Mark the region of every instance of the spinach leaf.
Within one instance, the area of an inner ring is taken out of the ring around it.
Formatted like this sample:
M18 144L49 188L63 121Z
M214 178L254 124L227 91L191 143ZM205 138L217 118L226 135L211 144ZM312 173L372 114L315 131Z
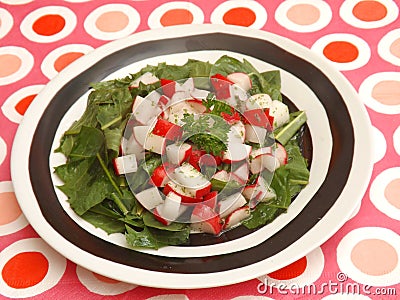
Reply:
M153 217L155 216L150 212L146 211L143 215L143 221L146 226L157 229L169 231L186 231L187 227L189 227L189 225L187 224L174 222L169 225L168 226L161 223Z
M152 233L149 229L148 227L144 227L142 231L137 231L130 227L131 226L125 226L126 230L125 235L127 243L132 247L145 248L158 249L163 246L167 245L167 244L159 242L156 237L154 237Z
M100 165L96 159L87 171L87 172L79 174L77 178L73 180L66 181L64 185L57 187L68 196L68 200L71 206L78 215L82 215L92 207L100 203L114 191L114 188Z
M125 225L124 222L122 222L114 218L104 215L95 213L91 211L88 211L82 215L81 216L82 218L93 225L97 228L100 228L109 234L118 233L124 233L125 229Z
M81 128L79 134L75 137L74 145L69 155L70 158L79 158L77 159L95 157L97 153L101 151L104 145L104 136L101 130L91 127L87 127L85 126Z
M257 228L271 222L272 221L282 212L279 208L274 206L270 206L269 204L261 202L257 205L255 210L253 211L248 219L243 221L243 225L248 228L251 229Z
M273 206L279 208L287 209L289 206L291 202L291 197L289 183L288 178L289 174L289 170L286 169L284 165L276 170L275 171L271 184L271 188L273 188L276 193L276 197L273 201L269 202L271 206Z
M149 231L151 232L153 237L156 239L160 246L161 245L181 245L186 244L189 240L190 231L190 227L188 226L181 229L183 230L177 231L170 231L158 229L150 227L148 227Z
M220 74L224 76L228 76L227 75L232 73L239 72L249 73L254 69L250 64L246 64L242 62L235 58L225 55L221 57L220 57L214 64L211 69L210 75Z

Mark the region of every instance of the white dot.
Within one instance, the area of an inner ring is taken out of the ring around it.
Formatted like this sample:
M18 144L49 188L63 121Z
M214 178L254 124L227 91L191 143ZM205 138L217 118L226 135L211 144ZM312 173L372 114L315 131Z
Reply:
M324 261L325 261L323 253L320 246L305 256L307 262L306 267L303 273L296 277L289 279L285 280L281 279L275 279L267 275L268 274L258 278L261 282L276 286L282 283L285 287L289 288L294 285L300 288L308 285L318 280L322 273L324 266Z
M0 31L0 39L7 35L8 33L12 28L14 23L12 15L6 10L2 8L0 8L0 24L1 22Z
M161 19L164 14L170 10L177 9L184 9L191 13L193 17L193 20L191 24L202 24L204 21L204 16L203 11L199 7L194 4L190 2L169 2L161 5L154 10L150 15L148 19L148 24L151 29L159 28L164 27L161 23Z
M275 18L278 23L282 26L290 30L298 32L314 32L322 29L327 26L330 22L332 18L332 12L330 6L326 2L318 0L286 0L280 4L276 10L275 14ZM296 23L289 19L287 14L291 8L297 5L301 5L302 4L310 5L319 10L319 19L312 23L303 25Z
M140 23L140 14L132 6L125 4L106 4L95 9L87 16L84 22L84 27L88 34L92 36L97 39L104 40L113 40L125 37L133 33L138 27ZM103 31L97 27L96 23L101 16L106 13L110 13L113 12L119 12L124 14L128 19L128 23L123 29L116 31Z
M400 273L400 263L398 263L394 269L388 273L381 275L370 275L363 272L355 266L352 260L352 249L360 242L370 239L382 240L392 246L396 251L398 259L400 257L399 253L400 245L400 236L396 233L386 228L376 227L361 227L363 228L358 228L351 231L346 235L343 238L339 243L337 249L337 262L341 271L350 278L355 281L365 285L378 286L388 286L399 283Z
M361 67L367 64L371 56L371 51L368 43L361 38L353 34L343 33L335 33L326 35L317 40L311 48L312 50L317 52L323 55L323 52L326 46L333 42L347 42L353 45L357 48L358 52L358 56L353 61L347 62L335 62L328 59L330 63L334 65L337 69L342 71L353 70Z
M23 117L16 109L16 105L23 99L28 96L35 95L39 93L44 87L46 85L33 85L31 86L23 87L8 97L2 106L1 109L2 110L4 115L11 121L15 123L19 123L22 121Z
M251 10L255 14L256 18L253 24L248 27L256 29L261 29L265 24L267 20L267 12L264 7L259 3L255 1L239 0L231 0L229 1L225 1L215 8L211 15L211 23L216 24L225 24L224 20L223 20L225 13L232 9L241 8L246 8Z
M33 11L26 16L21 23L20 28L22 34L28 39L34 42L43 43L49 43L57 41L62 39L68 36L75 28L77 24L77 18L74 12L67 7L57 6L46 6L37 9ZM42 35L35 32L33 28L33 24L41 17L48 15L59 15L65 20L65 24L63 28L58 32L54 34L50 35Z
M366 21L358 19L353 13L353 8L359 3L363 0L345 0L341 6L339 12L342 19L347 23L355 27L366 29L379 28L387 25L391 23L397 19L399 13L399 9L394 1L390 0L381 0L377 1L385 6L387 11L386 16L379 20L373 21Z
M374 163L375 163L381 160L385 155L387 149L387 145L386 140L383 134L380 130L375 127L372 127L373 136L374 150Z
M189 300L189 299L186 295L182 294L163 294L165 295L160 295L151 297L146 299L147 300Z
M93 47L83 44L68 44L55 49L48 54L46 56L43 60L41 65L41 69L43 73L47 78L51 79L55 77L59 72L57 71L55 67L55 63L58 58L63 55L71 52L75 52L79 53L86 54L93 50Z
M0 86L9 84L17 81L25 77L31 70L34 64L34 58L30 52L24 48L15 46L6 46L4 47L0 47L0 55L11 55L16 56L21 60L21 65L17 71L9 75L4 77L0 77Z
M393 144L394 148L398 155L400 155L400 125L395 131L393 135Z
M381 82L388 81L396 81L400 83L400 72L382 72L376 73L371 75L364 80L361 84L359 88L359 94L362 101L370 108L377 112L385 114L400 114L400 104L392 105L388 105L380 102L372 96L373 90L375 86Z
M13 221L9 223L1 225L0 226L0 236L5 236L16 232L24 228L29 224L24 215L21 212L20 216ZM11 181L4 181L0 182L0 194L3 193L12 193L14 192L13 185Z
M395 41L399 42L400 40L400 28L396 29L389 32L379 41L378 46L378 53L382 58L383 59L397 66L400 66L400 62L399 51L398 51L396 56L392 53L390 48Z
M108 295L108 296L121 294L131 290L137 287L136 285L126 283L117 281L118 282L108 282L99 280L94 274L94 273L79 266L76 266L76 273L80 282L90 291L97 294L102 295Z
M385 190L388 184L394 180L400 179L400 167L396 167L394 168L390 168L385 170L378 175L374 180L371 185L369 194L371 201L377 209L389 217L396 220L400 220L400 209L389 202L385 195Z
M339 293L341 294L332 294L324 297L320 300L363 300L372 299L367 296L359 294Z
M32 297L42 293L54 287L59 282L65 271L67 263L65 258L51 248L41 238L30 238L17 241L4 249L0 253L0 270L2 270L7 262L17 254L27 252L38 252L44 255L48 262L48 270L43 280L33 286L25 288L13 288L8 285L0 275L0 289L5 297L20 298Z
M4 140L0 137L0 166L3 163L7 155L7 145Z
M17 5L26 4L34 1L32 0L0 0L0 3L3 3L11 5Z

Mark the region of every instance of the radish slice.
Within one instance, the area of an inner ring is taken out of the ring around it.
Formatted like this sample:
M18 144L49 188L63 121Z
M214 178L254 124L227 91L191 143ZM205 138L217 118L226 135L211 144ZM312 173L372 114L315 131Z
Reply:
M135 88L139 87L140 82L146 85L155 83L159 81L159 77L158 79L156 76L149 72L146 72L133 81L130 86L131 88Z
M252 86L252 82L249 76L245 73L239 72L235 72L237 73L232 73L227 76L227 79L236 84L241 88L246 91L250 90L250 89Z
M241 181L243 183L247 182L249 175L249 166L247 162L245 162L233 172Z
M251 185L249 185L244 188L242 192L242 194L247 200L251 200L255 199L257 200L260 198L263 193L257 189L256 188L257 185L255 184Z
M170 180L164 188L163 193L167 194L172 191L182 197L182 202L185 203L196 203L204 201L202 196L196 197L198 193L203 195L203 196L209 193L211 189L211 182L210 185L205 187L201 190L198 190L186 188Z
M136 172L137 170L137 161L136 156L135 154L131 154L129 155L121 156L114 159L113 162L115 173L118 175L126 174Z
M163 93L168 97L171 98L172 96L175 92L176 82L172 80L161 78L160 81L162 88Z
M171 144L166 147L166 150L167 160L173 164L178 165L180 165L189 158L192 152L192 147L191 145L186 143L181 143L183 144Z
M244 207L242 207L237 209L230 214L230 215L226 217L224 227L224 229L230 229L237 226L241 224L242 221L250 217L250 210L248 206Z
M158 104L165 107L169 104L170 100L170 98L165 95L161 95L159 99Z
M280 167L280 162L274 155L268 154L260 156L262 157L262 161L263 167L267 169L268 171L273 172L278 168Z
M150 178L149 183L154 185L155 186L159 187L163 187L168 183L170 179L169 180L168 174L172 172L173 169L172 166L167 163L157 167L153 172L153 173Z
M239 185L243 185L248 181L241 179L243 178L238 177L236 174L231 172L230 174L229 174L233 181L236 181Z
M276 197L276 195L275 191L271 188L269 183L261 176L259 177L258 177L254 191L254 192L257 196L257 200L260 202L265 202L270 200Z
M246 134L245 130L245 126L240 120L233 125L231 127L228 133L228 142L229 144L238 143L244 143L245 139L245 134Z
M207 108L203 105L201 100L187 100L187 102L192 108L196 113L201 114L206 112Z
M216 210L215 209L217 205L218 192L217 191L213 191L208 194L204 196L203 201L204 204L208 206L214 210Z
M122 155L134 154L136 156L137 160L140 160L144 158L145 152L144 154L144 149L137 141L134 135L135 134L132 134L129 139L127 139L123 137L121 140L121 145Z
M254 109L252 110L248 110L244 112L243 113L244 121L254 126L264 127L262 128L270 129L272 126L269 119L264 110L260 109Z
M185 188L194 189L199 189L199 190L210 185L210 183L205 176L192 166L191 164L187 163L183 163L181 166L175 169L171 176L177 183L185 187Z
M279 127L285 124L289 121L289 111L287 105L278 100L274 100L271 106L268 114L274 118L273 125L274 129Z
M246 144L232 143L227 146L227 151L223 153L222 161L225 163L229 163L238 162L246 159L249 158L250 153L252 149L252 147Z
M250 172L251 170L252 174L256 174L260 173L263 169L264 168L262 162L261 155L259 155L251 160L250 165Z
M146 99L140 96L136 96L133 103L132 109L132 113L134 114L138 111L140 106L145 100Z
M263 147L261 148L253 149L250 154L250 158L252 159L258 156L266 154L272 154L272 148L270 147Z
M222 226L220 217L213 209L208 206L204 204L197 204L193 210L191 217L191 227L194 231L207 233L216 235L220 233L222 229Z
M161 204L155 208L155 209L160 217L168 223L175 221L186 208L186 207L182 206L181 203L181 197L178 195L172 192L170 192L166 197L163 204Z
M248 100L246 104L246 109L249 110L260 109L269 108L272 106L272 102L273 102L271 98L268 94L255 94L257 95L252 95Z
M186 100L192 99L189 92L183 91L178 91L173 94L171 98L171 103L176 104L182 102L184 103L185 99Z
M185 114L194 114L196 115L197 113L191 105L190 105L185 101L181 101L169 107L169 112L168 121L180 126L184 125L183 119Z
M135 194L135 196L137 199L141 204L143 206L148 210L152 210L153 209L157 206L165 202L162 196L157 187L152 187L150 188Z
M154 218L164 225L169 226L172 222L162 216L162 213L160 213L161 208L162 204L154 208L153 212Z
M221 170L217 172L212 176L212 178L220 181L227 182L229 181L230 177L227 171L223 170Z
M182 131L181 127L175 124L163 119L157 119L157 121L153 129L152 133L159 136L164 137L169 140L176 140L180 139L182 135Z
M219 213L222 218L226 217L227 216L235 210L245 205L247 202L243 196L240 192L235 194L234 194L227 197L223 200L219 201L218 205L219 209Z
M197 100L202 100L207 98L207 97L210 92L207 90L200 89L194 88L194 90L190 92L191 97L192 97Z
M158 115L160 115L162 111L162 109L157 105L158 101L154 102L147 98L143 99L142 97L138 96L137 96L134 103L133 108L133 115L138 122L144 125L148 125L152 123Z
M230 95L231 93L230 101L227 102L237 103L236 104L237 106L239 100L240 103L241 102L247 101L249 96L248 97L247 91L242 88L237 84L232 84L230 87ZM236 105L231 105L234 106Z
M194 82L193 78L188 78L183 84L177 83L175 88L175 92L186 92L190 94L190 93L194 91Z
M245 141L259 144L263 145L267 136L267 132L268 132L265 128L257 126L249 125L251 124L246 124L245 127Z
M166 143L167 139L163 137L150 133L145 140L144 148L149 151L162 155L164 154L165 150Z
M146 139L150 132L150 126L136 126L134 127L133 128L133 134L135 138L139 145L144 146Z
M229 99L231 96L230 90L230 86L234 83L233 82L229 80L224 76L220 74L216 74L210 77L211 81L212 86L213 85L216 96L216 98L220 100Z
M278 160L281 166L287 164L288 158L287 152L283 145L279 144L281 143L276 143L277 147L275 150L275 156Z

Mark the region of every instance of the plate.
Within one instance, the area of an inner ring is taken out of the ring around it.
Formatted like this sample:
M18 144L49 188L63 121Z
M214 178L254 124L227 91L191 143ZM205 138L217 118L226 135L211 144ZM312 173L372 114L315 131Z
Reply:
M68 259L92 271L114 279L140 285L167 288L201 288L226 285L248 280L276 270L304 256L327 240L346 222L366 190L372 171L372 153L371 126L365 108L358 99L357 94L347 80L329 62L302 46L285 38L269 33L241 27L222 25L184 25L142 32L107 44L82 57L67 67L44 88L27 111L16 135L12 151L11 170L15 192L21 208L31 225L44 240ZM54 187L59 183L53 173L53 167L61 163L63 158L53 153L62 133L83 111L90 82L121 77L139 70L143 66L163 61L179 64L190 58L213 61L223 54L247 59L260 70L280 69L282 76L282 92L297 108L306 110L312 145L312 157L310 184L300 193L287 212L268 225L254 231L235 229L218 238L201 236L194 238L190 246L168 247L158 250L131 250L124 244L123 235L108 235L80 219L71 211L63 195Z

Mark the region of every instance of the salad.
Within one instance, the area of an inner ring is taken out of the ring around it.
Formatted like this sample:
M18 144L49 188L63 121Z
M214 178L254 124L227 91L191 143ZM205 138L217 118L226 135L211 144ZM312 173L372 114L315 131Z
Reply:
M161 63L155 66L147 66L136 73L120 79L94 83L88 98L86 111L64 134L56 151L65 154L66 163L56 167L54 172L65 183L58 187L68 198L69 203L74 212L88 222L110 234L124 233L128 246L157 249L164 246L188 244L190 235L198 233L218 235L238 226L254 229L267 224L286 211L294 198L308 183L309 177L308 164L300 148L303 130L307 119L304 111L290 112L280 92L280 71L259 72L248 61L222 55L214 64L190 59L182 66Z

